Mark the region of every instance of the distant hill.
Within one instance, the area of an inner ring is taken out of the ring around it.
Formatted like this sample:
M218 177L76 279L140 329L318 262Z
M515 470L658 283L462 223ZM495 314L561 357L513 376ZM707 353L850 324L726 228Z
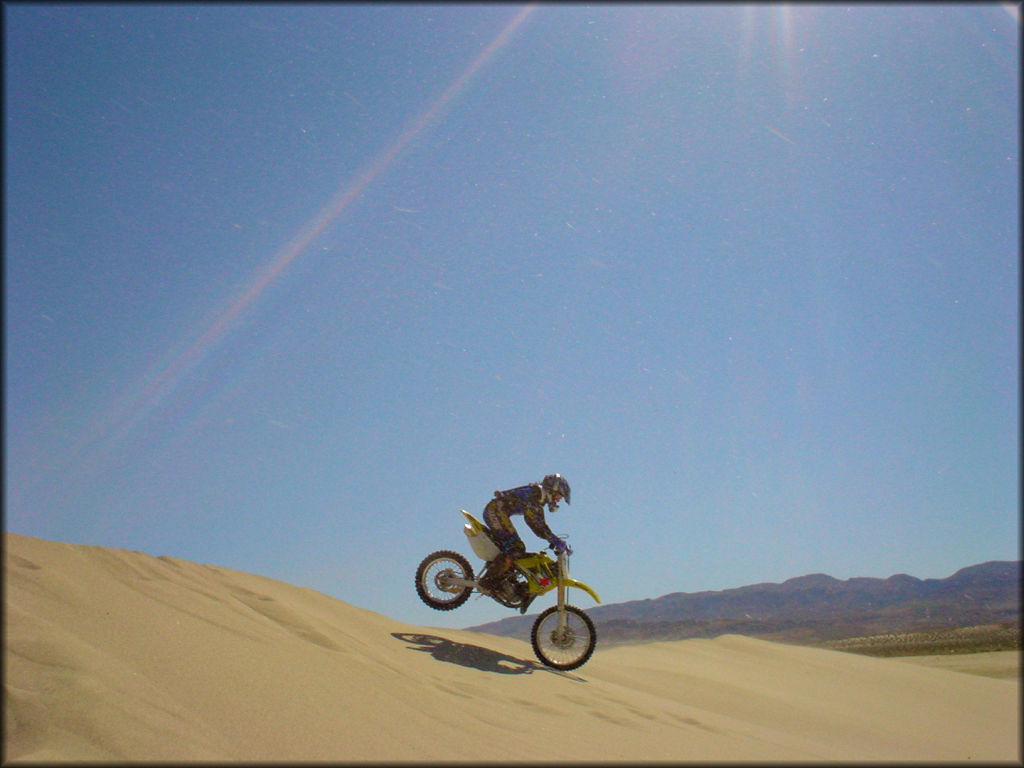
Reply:
M834 644L838 641L897 633L923 633L983 626L1010 631L1019 646L1020 596L1020 561L994 561L963 568L946 579L920 579L901 573L885 579L861 577L841 581L824 574L812 574L777 583L762 583L728 590L669 594L661 597L587 608L603 645L716 636L731 633L809 644ZM528 635L534 616L516 616L468 629L504 636Z

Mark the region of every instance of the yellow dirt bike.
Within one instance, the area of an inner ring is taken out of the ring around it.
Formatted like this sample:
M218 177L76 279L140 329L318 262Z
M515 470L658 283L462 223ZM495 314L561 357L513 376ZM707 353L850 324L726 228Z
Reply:
M532 626L531 644L541 663L559 670L571 670L583 665L591 656L596 645L596 631L592 621L582 610L566 603L566 591L570 586L586 591L597 603L601 600L591 587L570 577L568 566L571 549L560 551L555 561L543 551L519 558L495 587L488 589L480 584L500 552L487 527L468 512L461 510L467 521L464 531L474 552L487 563L480 580L474 579L473 569L468 560L456 551L444 550L431 553L419 565L415 576L417 594L431 608L444 611L452 610L464 604L475 589L507 607L516 608L523 614L536 597L557 589L557 603L541 613Z

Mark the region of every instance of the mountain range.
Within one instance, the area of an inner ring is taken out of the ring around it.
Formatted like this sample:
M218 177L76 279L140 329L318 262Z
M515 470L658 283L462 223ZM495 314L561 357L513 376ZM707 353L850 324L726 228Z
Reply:
M921 633L984 626L1012 628L1019 644L1020 599L1020 561L993 561L967 567L944 579L919 579L902 573L886 578L859 577L841 580L820 573L801 576L779 583L762 583L726 590L691 593L677 592L654 598L587 608L603 645L718 636L728 633L806 644L822 644L889 633ZM535 616L512 617L467 629L505 636L527 635Z

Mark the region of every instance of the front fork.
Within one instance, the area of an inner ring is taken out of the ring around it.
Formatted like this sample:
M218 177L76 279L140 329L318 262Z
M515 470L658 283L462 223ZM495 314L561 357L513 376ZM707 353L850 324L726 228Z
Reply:
M566 601L566 590L565 581L569 578L567 561L568 559L564 551L558 554L558 570L557 603L558 615L557 630L560 634L565 631L567 624L567 612L565 611Z

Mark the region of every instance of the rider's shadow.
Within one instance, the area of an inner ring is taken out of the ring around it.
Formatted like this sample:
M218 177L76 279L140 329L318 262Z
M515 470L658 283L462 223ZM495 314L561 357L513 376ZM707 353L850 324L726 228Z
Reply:
M586 682L584 678L562 671L551 668L534 661L522 659L479 646L455 642L438 636L413 633L404 633L396 632L391 635L401 641L414 644L407 647L411 650L427 652L439 661L456 664L488 672L506 674L531 674L536 671L551 673L579 682Z

